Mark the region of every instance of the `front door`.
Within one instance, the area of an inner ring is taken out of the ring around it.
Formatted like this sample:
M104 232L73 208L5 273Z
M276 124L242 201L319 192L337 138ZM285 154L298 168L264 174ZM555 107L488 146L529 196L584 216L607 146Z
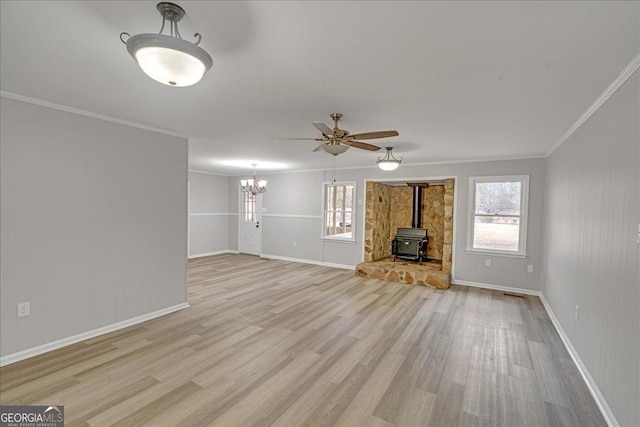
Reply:
M238 241L238 249L240 253L255 255L260 255L261 249L261 224L260 224L262 208L261 207L261 196L243 192L240 190L239 196L240 204L239 208Z

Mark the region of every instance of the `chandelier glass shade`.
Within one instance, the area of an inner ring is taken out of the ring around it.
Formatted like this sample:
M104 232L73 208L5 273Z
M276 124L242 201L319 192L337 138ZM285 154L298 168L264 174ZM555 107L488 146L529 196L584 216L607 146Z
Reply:
M387 152L384 157L378 158L377 162L378 166L381 170L388 171L392 171L397 169L402 160L394 157L392 151L393 147L386 147Z
M192 85L200 81L204 74L212 67L213 61L210 55L198 45L201 39L200 33L194 34L197 40L194 44L181 38L178 28L178 23L187 13L179 6L165 1L157 4L157 9L164 18L159 34L140 34L129 37L126 41L122 38L129 33L121 33L120 38L126 45L128 51L147 75L153 79L166 85L182 87ZM168 20L170 24L169 35L162 34Z
M255 196L261 193L266 192L267 180L257 180L256 175L256 168L257 164L253 164L253 174L251 179L241 180L240 182L241 186L241 190L246 193L249 193Z

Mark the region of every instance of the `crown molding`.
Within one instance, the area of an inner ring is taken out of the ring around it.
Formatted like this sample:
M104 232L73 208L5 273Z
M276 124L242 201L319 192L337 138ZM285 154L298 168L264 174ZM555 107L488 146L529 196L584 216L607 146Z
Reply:
M97 119L144 130L188 140L190 138L186 135L171 131L125 120L109 116L95 113L63 105L37 99L28 97L5 91L0 91L0 97L23 102L47 108L49 108L78 115Z
M229 177L234 175L228 175L217 173L205 171L203 171L192 169L188 169L188 172L195 173L211 175L225 177Z
M604 91L594 102L565 133L547 153L545 157L548 157L573 135L608 99L616 92L618 88L622 86L626 80L636 72L640 66L640 54L638 54L625 68L620 74Z
M548 156L544 154L539 154L539 155L503 157L497 157L477 159L448 160L446 161L421 162L411 163L403 163L401 167L426 166L455 164L478 163L504 161L532 160L539 159L544 159ZM329 167L325 168L313 169L268 171L260 172L260 175L271 175L297 173L320 172L342 171L349 170L370 169L379 170L379 167L375 164L371 165L361 166L341 167L333 169ZM229 177L236 178L244 175L229 175ZM384 178L379 179L384 180Z

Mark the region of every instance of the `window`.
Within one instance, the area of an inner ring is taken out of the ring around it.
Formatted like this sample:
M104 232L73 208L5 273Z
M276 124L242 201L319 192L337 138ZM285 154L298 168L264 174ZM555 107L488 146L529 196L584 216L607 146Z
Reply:
M349 182L345 183L324 183L324 208L323 231L323 238L350 241L355 241L355 216L353 207L355 198L355 182Z
M528 176L481 177L471 177L469 189L469 221L467 250L479 252L517 256L526 256L527 207L528 195Z
M256 222L256 196L246 192L242 192L242 209L241 218L243 223L252 223Z

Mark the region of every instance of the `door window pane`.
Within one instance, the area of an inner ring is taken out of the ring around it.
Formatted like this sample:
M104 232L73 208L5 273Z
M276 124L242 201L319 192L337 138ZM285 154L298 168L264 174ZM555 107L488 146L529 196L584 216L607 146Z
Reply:
M242 212L241 214L242 222L247 223L251 223L256 222L256 196L246 192L242 192L243 201L241 207L242 205Z

